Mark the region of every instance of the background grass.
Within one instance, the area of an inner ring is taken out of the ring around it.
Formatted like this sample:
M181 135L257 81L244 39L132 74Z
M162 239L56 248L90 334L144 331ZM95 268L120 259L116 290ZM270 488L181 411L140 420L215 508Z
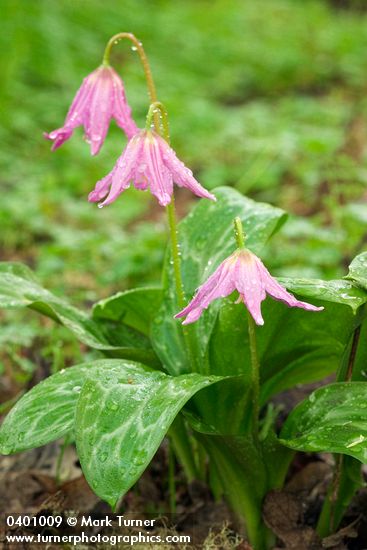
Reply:
M127 0L118 3L114 0L2 0L1 64L0 97L1 102L0 203L0 254L2 260L19 260L31 264L47 287L68 293L74 301L89 302L129 286L158 282L166 240L164 216L148 194L130 190L111 206L100 211L86 200L88 193L112 167L126 140L114 123L99 157L91 158L81 130L55 154L41 134L60 126L81 80L98 65L109 36L124 29L135 33L142 41L150 58L160 97L169 109L173 147L204 186L231 185L252 197L286 208L292 214L289 222L264 253L264 258L275 274L323 277L342 276L350 259L365 247L367 216L366 192L367 88L367 16L363 2L329 2L321 0L263 0L259 3L241 0ZM113 49L113 63L125 81L127 95L138 124L143 125L147 106L147 94L140 62L128 43L122 43ZM194 200L189 194L179 194L179 210L182 215ZM14 345L15 336L11 329L6 340Z

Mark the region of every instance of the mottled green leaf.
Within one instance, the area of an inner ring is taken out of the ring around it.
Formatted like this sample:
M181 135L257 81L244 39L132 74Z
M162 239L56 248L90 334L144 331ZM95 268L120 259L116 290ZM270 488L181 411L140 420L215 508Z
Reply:
M149 463L177 414L189 399L198 391L214 382L219 381L220 377L205 377L198 374L191 374L172 377L156 371L149 371L138 365L117 364L97 378L91 377L83 386L76 412L76 438L78 453L85 476L95 493L114 507L121 496L135 483Z
M314 392L291 412L284 425L280 437L283 444L293 449L304 451L318 451L347 454L365 463L367 462L367 382L344 382L331 384L319 389Z
M9 454L40 446L63 436L72 430L74 422L75 408L79 393L87 375L91 375L101 368L108 368L114 364L114 360L102 360L86 363L65 369L49 377L34 387L19 400L6 417L0 429L0 453Z

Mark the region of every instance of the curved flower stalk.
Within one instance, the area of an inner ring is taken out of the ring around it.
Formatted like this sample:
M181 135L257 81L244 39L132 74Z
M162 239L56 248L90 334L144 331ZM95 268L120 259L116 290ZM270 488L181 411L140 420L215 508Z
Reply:
M298 300L277 282L270 274L262 262L256 255L246 248L240 248L223 261L203 285L199 287L196 294L189 304L174 317L177 318L186 317L182 324L189 324L198 320L204 310L208 307L211 302L218 298L228 296L237 289L239 297L236 303L244 303L257 325L263 325L264 321L261 312L261 304L267 294L291 307L297 307L312 311L320 311L324 309Z
M110 65L103 64L85 78L73 101L65 119L64 126L49 133L44 134L45 138L53 141L52 150L56 149L70 138L75 128L81 125L84 126L86 141L91 144L91 155L96 155L101 148L105 139L111 119L114 118L119 127L123 129L129 139L139 130L131 116L131 110L127 102L123 83L120 77Z
M150 188L151 193L155 196L161 206L166 206L171 202L174 182L181 187L185 187L200 197L216 200L215 196L202 187L192 174L191 170L180 161L173 150L166 141L154 131L145 129L140 131L131 139L111 172L97 183L94 190L89 195L89 201L96 202L102 201L99 206L104 206L111 203L124 191L129 187L131 180L137 189L144 190Z

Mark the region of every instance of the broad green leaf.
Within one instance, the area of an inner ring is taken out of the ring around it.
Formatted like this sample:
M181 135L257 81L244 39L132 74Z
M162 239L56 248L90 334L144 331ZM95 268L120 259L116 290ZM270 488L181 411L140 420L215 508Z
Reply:
M338 369L353 332L357 320L350 307L330 302L324 302L313 299L311 303L324 306L324 311L318 312L312 312L297 308L288 308L283 304L268 298L264 304L264 326L256 329L261 366L261 399L263 404L273 395L296 385L321 380ZM298 295L301 300L304 296Z
M85 383L81 392L76 411L76 440L78 453L86 479L96 493L114 507L122 495L135 483L147 466L152 458L174 419L184 405L197 391L222 378L216 377L205 377L198 374L191 374L172 377L156 371L149 371L138 365L129 365L116 363L115 367L104 371L98 378L92 377Z
M232 188L223 187L214 190L218 202L202 200L179 225L179 234L181 247L182 271L184 289L188 300L192 297L197 287L204 282L216 268L236 247L233 234L233 219L238 215L243 222L247 246L257 254L275 231L280 228L286 217L283 211L263 203L258 203L245 197ZM168 252L164 270L164 289L162 307L155 318L152 332L155 350L168 371L174 374L190 371L190 367L179 321L172 319L178 309L175 293L175 285L170 257ZM188 327L188 331L197 333L196 345L198 358L197 369L204 369L204 357L220 304L220 299L212 304L195 325L195 329Z
M261 396L263 405L272 395L299 384L317 381L337 370L350 340L353 331L360 321L360 317L355 315L356 308L367 301L367 293L346 281L322 281L281 279L281 283L301 299L305 299L316 305L323 305L325 309L321 312L312 312L297 308L291 308L268 297L262 305L265 326L256 327L258 349L261 366ZM237 406L231 409L232 419L231 426L241 423L240 412L241 400L234 397L242 385L242 415L246 419L246 391L249 387L251 366L248 340L247 311L243 304L235 305L236 295L222 301L208 349L208 359L211 374L244 374L243 379L234 387L232 396L221 393L213 401L210 421L208 417L209 405L206 416L208 422L214 422L213 417L218 416L215 424L219 427L220 416L215 405L217 400L230 402L232 397ZM207 393L215 394L219 388L213 386Z
M274 394L299 384L317 381L338 370L351 340L353 332L360 323L363 317L360 313L367 300L367 292L356 286L353 282L344 280L321 281L317 280L283 278L278 281L299 298L324 307L324 311L316 313L309 312L298 308L288 308L268 298L264 306L265 325L257 330L262 366L262 385L261 392L263 402Z
M114 360L102 360L87 363L65 369L49 377L34 387L19 400L6 417L0 429L0 453L9 454L18 452L43 445L61 437L72 430L74 421L75 407L81 388L87 376L92 374L103 367L107 369L114 364Z
M261 404L265 404L271 396L296 385L321 380L331 373L337 371L357 321L352 309L346 305L309 300L316 305L324 305L325 310L321 312L312 312L297 308L288 308L283 304L268 297L264 302L262 307L265 324L256 328L256 336L261 369ZM222 434L243 433L248 427L246 421L251 403L251 365L248 332L248 312L243 304L235 304L236 295L222 301L207 351L207 357L211 374L220 375L244 375L236 379L230 379L219 386L213 386L205 393L206 403L200 395L200 403L196 404L206 422L212 425ZM229 416L223 419L222 410L227 410ZM232 386L231 391L224 391L226 387Z
M315 391L292 411L284 425L280 437L283 444L290 448L303 451L318 451L347 454L364 463L367 463L367 382L344 382L327 385Z
M145 288L139 288L118 293L108 298L96 303L93 308L93 318L113 321L117 323L123 323L149 336L151 320L155 315L160 306L162 299L162 292L161 288L155 287L149 287Z
M130 359L137 359L153 366L159 365L157 359L150 347L148 340L138 334L131 328L121 328L117 334L114 328L90 318L88 314L72 306L65 300L44 289L37 281L33 273L25 265L3 262L0 266L0 307L6 308L21 307L28 307L41 313L66 326L83 343L95 349L101 350Z
M249 425L251 400L251 376L250 353L248 343L247 313L243 305L235 305L233 296L222 301L207 350L206 360L210 367L210 373L218 375L235 376L218 385L214 385L206 391L204 396L199 396L197 407L206 422L214 426L217 433L224 435L242 433L252 426ZM223 411L227 412L223 416Z
M349 272L346 278L354 281L363 288L367 290L367 252L363 252L356 257L352 262L349 267Z

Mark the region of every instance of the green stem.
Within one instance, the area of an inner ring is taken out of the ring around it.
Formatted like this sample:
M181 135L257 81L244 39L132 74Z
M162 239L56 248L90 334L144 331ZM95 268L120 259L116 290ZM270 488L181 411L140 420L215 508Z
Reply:
M175 471L175 457L172 444L173 443L169 442L169 453L168 458L169 462L168 466L169 486L169 493L170 513L175 515L176 511L176 494Z
M237 244L238 248L244 248L245 246L245 236L241 219L237 217L233 220L234 226L235 237Z
M140 58L145 74L148 90L151 105L150 105L147 117L147 125L151 126L152 118L154 122L155 131L160 134L169 144L170 140L167 111L161 102L158 101L156 89L150 65L141 41L136 38L134 34L125 32L121 32L111 37L106 46L103 58L103 64L109 64L112 47L122 39L126 39L131 41ZM184 307L185 303L181 272L180 251L179 246L176 215L174 199L174 195L172 195L171 203L166 208L170 234L175 281L178 304L180 308ZM157 114L160 110L161 117Z
M166 208L168 219L171 244L172 257L175 280L176 291L178 307L181 309L184 307L186 302L185 297L181 273L181 268L180 249L178 239L178 235L177 222L175 212L175 206L174 197L172 194L172 198L170 204L168 204Z
M346 376L346 381L351 381L353 376L353 370L359 341L361 329L361 325L359 325L355 330L353 334L353 337L351 349L349 357L348 366Z
M344 470L346 457L343 455L335 455L335 463L333 477L326 496L317 525L317 532L322 537L328 536L336 530L342 518L344 512L348 504L354 493L353 489L351 486L351 481ZM361 326L360 324L354 331L346 369L341 367L337 381L345 381L350 382L353 377L353 370L360 336ZM349 462L352 459L348 457Z
M65 451L67 447L70 443L71 441L71 437L68 433L65 437L60 449L59 455L57 461L56 468L56 472L55 476L56 480L56 485L60 485L61 481L61 470Z
M151 104L157 101L157 96L156 89L152 73L148 59L142 44L135 36L134 34L125 32L121 32L111 37L106 46L103 58L103 64L108 65L110 57L112 47L116 44L123 39L127 39L131 41L134 45L133 47L137 52L139 56L144 70Z
M259 428L259 412L260 408L259 406L260 384L260 365L258 357L255 326L255 323L250 313L248 311L248 328L251 362L252 400L253 434L255 442L258 440Z
M188 482L190 482L194 479L199 479L200 477L199 471L195 461L192 444L184 421L182 415L178 415L169 430L169 434L176 456L178 459L185 472Z
M253 436L256 443L259 439L259 412L260 408L259 404L260 388L260 366L257 349L256 334L255 323L250 313L248 311L248 330L251 362L252 400L252 412ZM245 246L245 235L241 219L237 217L233 219L235 237L238 249L243 249Z
M251 362L251 380L252 402L252 427L253 437L255 442L259 442L259 420L260 404L259 406L260 398L260 364L257 351L256 334L255 323L249 311L248 314L248 331L250 348ZM238 248L241 249L245 247L245 234L242 223L241 218L237 217L233 220L235 238Z
M179 245L177 224L174 195L171 196L171 201L166 208L170 235L171 247L175 281L177 300L179 308L182 309L185 305L185 298L181 273L180 245ZM163 138L169 143L170 141L170 137L167 110L161 102L155 101L150 105L146 121L146 126L149 130L153 117L156 133L161 133ZM161 123L157 125L155 117L159 109L161 115L160 119Z
M262 502L267 490L266 471L258 446L254 443L251 436L247 437L218 436L199 434L196 435L202 442L215 466L215 470L221 483L224 495L234 512L239 522L244 523L248 539L254 550L263 550L271 546L269 542L271 535L262 520Z
M162 103L158 101L156 89L150 65L142 43L131 33L122 32L111 37L106 46L103 59L104 64L108 66L112 47L123 39L129 39L133 44L133 48L137 51L144 70L150 101L150 105L147 116L147 129L150 129L153 119L155 131L165 139L169 144L170 140L168 117L167 111ZM182 280L181 271L180 251L175 207L174 194L172 195L170 204L166 208L170 236L177 300L179 308L182 309L185 305L185 299ZM182 465L184 468L189 481L194 478L198 477L199 473L194 460L189 438L182 420L175 421L175 428L171 427L170 433L173 445ZM185 328L183 332L187 345L190 357L193 355L189 332ZM170 497L172 506L175 496L170 487L171 493ZM172 481L172 477L170 473L170 485Z
M181 272L181 257L178 233L174 194L172 194L171 201L166 208L170 236L172 260L173 265L175 285L177 301L177 305L179 309L184 309L186 302ZM170 137L167 111L164 105L160 102L156 101L150 105L146 120L146 128L150 129L152 122L154 118L154 125L157 133L161 133L162 137L169 143ZM191 366L194 371L200 370L196 357L196 340L193 327L188 327L182 326L182 329L188 353ZM158 110L160 113L160 118L158 115Z

